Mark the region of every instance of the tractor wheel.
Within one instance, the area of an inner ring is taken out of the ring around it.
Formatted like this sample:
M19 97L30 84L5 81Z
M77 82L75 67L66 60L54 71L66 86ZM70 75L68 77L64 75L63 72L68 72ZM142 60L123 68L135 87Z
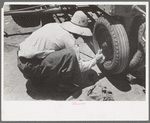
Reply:
M23 27L34 27L40 25L40 17L39 19L38 15L28 14L26 15L12 15L13 20L20 26ZM10 10L15 10L24 8L31 7L30 5L10 5Z
M131 34L133 34L132 37L134 37L132 41L135 42L137 41L137 50L133 56L133 57L130 62L129 67L129 71L130 69L132 71L137 70L145 66L145 42L146 44L145 39L145 30L146 28L145 23L145 19L141 18L138 18L138 22L137 19L134 25L133 23L134 28L132 28L132 32L135 32Z
M143 50L142 46L140 43L141 47L140 45L139 48L133 57L134 58L130 61L129 68L132 72L133 71L143 68L145 65L145 54Z
M138 42L141 43L142 46L145 53L145 49L146 37L146 23L145 22L141 24L138 32Z
M113 20L108 17L100 17L96 23L95 23L93 31L93 42L95 51L97 54L97 51L101 48L103 53L106 58L104 63L101 65L98 64L103 70L112 74L118 74L124 71L127 67L129 63L129 51L130 53L128 38L125 30L123 26L119 23L114 20Z

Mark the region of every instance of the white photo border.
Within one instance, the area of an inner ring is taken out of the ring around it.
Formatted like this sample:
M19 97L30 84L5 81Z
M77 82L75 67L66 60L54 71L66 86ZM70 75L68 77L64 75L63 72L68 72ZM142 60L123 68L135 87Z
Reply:
M138 120L147 121L149 118L149 76L146 76L146 101L125 101L103 102L94 102L82 101L86 104L84 105L72 105L72 101L18 101L4 101L2 95L1 98L1 106L2 110L1 111L1 115L2 121L115 121L140 121ZM30 4L63 4L96 4L113 4L118 5L122 4L126 5L135 4L145 4L146 6L146 13L147 11L146 20L146 38L148 42L145 43L147 43L146 48L146 75L149 75L149 21L149 6L148 2L134 2L112 2L108 1L110 2L30 2ZM3 95L3 75L4 71L3 67L4 51L4 44L3 29L4 29L3 25L4 12L2 7L1 12L1 23L2 27L1 34L1 40L2 44L1 49L2 62L1 67L1 75L2 79L1 94ZM4 4L28 4L25 2L7 2Z

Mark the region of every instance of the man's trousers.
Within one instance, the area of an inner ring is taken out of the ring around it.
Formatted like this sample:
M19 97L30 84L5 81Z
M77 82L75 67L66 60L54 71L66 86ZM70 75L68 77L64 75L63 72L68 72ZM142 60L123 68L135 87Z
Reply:
M71 84L75 84L80 85L82 82L82 77L78 62L74 51L70 49L62 49L64 50L57 51L48 55L48 56L43 59L39 59L35 57L30 59L27 59L22 57L18 57L18 67L25 77L33 81L35 82L33 83L39 83L41 84L48 79L49 83L58 83Z

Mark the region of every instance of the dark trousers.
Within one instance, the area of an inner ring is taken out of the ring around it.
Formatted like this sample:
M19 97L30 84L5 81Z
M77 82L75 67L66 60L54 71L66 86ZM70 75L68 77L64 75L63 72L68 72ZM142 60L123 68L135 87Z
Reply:
M18 57L18 67L25 77L35 82L36 83L42 83L48 79L49 83L57 82L59 83L70 84L72 84L70 83L79 85L82 84L82 77L78 62L74 51L69 49L62 49L64 50L57 51L48 55L48 56L43 59L39 59L35 57L31 59L27 59L22 57Z

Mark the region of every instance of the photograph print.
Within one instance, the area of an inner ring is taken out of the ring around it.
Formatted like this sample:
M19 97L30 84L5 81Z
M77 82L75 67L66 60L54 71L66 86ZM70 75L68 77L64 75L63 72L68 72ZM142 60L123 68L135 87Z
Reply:
M137 2L137 4L121 4L109 4L99 3L94 4L90 3L84 3L77 5L74 3L55 3L46 3L24 4L8 3L3 5L3 43L4 47L3 56L3 82L2 87L3 93L3 100L8 101L42 101L46 100L51 101L146 101L146 93L147 89L146 82L146 52L147 46L146 31L147 13L147 4L143 2L143 4ZM74 105L81 104L75 102Z

